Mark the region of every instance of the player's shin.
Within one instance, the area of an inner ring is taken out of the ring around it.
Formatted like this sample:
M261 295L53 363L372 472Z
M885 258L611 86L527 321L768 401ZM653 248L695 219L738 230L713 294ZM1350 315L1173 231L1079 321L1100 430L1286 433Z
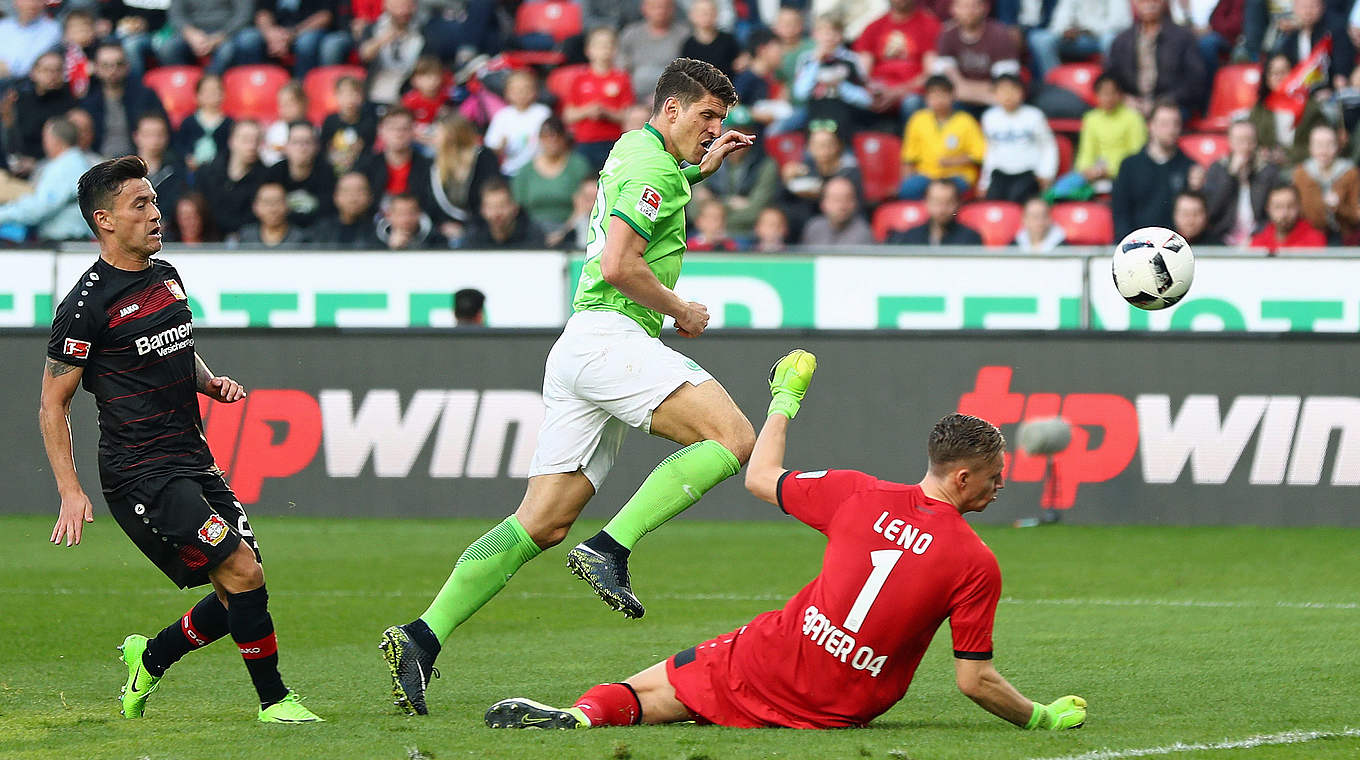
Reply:
M592 727L603 726L622 726L637 725L642 722L641 704L635 690L628 683L610 683L595 686L583 693L575 702L574 707L582 712Z
M527 533L516 517L511 515L470 545L463 553L445 584L421 618L441 644L450 636L452 632L505 587L510 577L524 564L538 555L542 551Z
M268 598L267 589L263 586L246 592L228 594L228 623L231 637L237 644L263 707L280 701L288 694L278 670L277 643L273 623L267 607Z
M642 537L693 505L711 488L739 471L740 463L736 456L716 440L704 440L673 453L658 465L614 518L605 527L603 531L629 551Z
M152 676L160 677L173 664L190 651L207 645L228 633L228 611L222 605L215 592L210 592L178 620L167 626L149 641L143 656L143 665Z

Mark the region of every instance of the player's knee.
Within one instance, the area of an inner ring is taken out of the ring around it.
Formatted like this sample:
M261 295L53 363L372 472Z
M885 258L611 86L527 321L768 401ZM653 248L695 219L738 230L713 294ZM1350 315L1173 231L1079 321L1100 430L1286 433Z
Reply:
M749 461L755 444L756 437L755 432L750 422L743 416L739 416L728 427L729 429L717 440L732 453L743 466Z
M219 590L228 594L245 592L258 588L264 584L263 568L256 559L254 553L243 541L231 556L214 570L212 576L221 584Z

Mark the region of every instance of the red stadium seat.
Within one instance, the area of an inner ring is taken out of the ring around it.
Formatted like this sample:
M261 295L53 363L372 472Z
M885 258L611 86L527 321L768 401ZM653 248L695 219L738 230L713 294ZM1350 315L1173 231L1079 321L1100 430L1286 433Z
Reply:
M1226 130L1234 114L1248 110L1257 103L1262 68L1256 64L1233 64L1221 67L1216 74L1206 114L1203 118L1193 121L1190 126L1195 130L1220 132Z
M560 105L568 96L576 79L582 74L589 71L589 64L577 64L556 68L549 72L545 82L545 87L557 100Z
M1113 242L1113 221L1110 209L1106 204L1098 202L1063 202L1052 207L1052 218L1064 230L1067 243L1071 245L1107 245Z
M351 76L362 82L366 80L366 68L356 65L332 65L313 68L305 77L303 87L309 103L308 119L319 126L328 115L335 113L338 109L335 97L335 86L337 81L347 76Z
M583 29L582 9L578 4L564 0L532 0L521 4L516 12L514 35L519 36L534 34L547 34L559 43L565 39L581 33Z
M977 201L964 206L957 215L958 222L976 231L981 235L984 245L991 247L1003 247L1011 244L1021 225L1022 219L1022 210L1020 204L1004 201Z
M224 113L235 120L254 120L262 122L272 122L277 116L277 93L291 78L287 70L275 65L262 64L232 67L225 72L223 82L225 94L223 106Z
M878 132L862 132L855 135L852 143L863 181L863 193L867 202L873 205L885 199L896 197L900 180L901 160L901 140L894 134Z
M790 162L800 160L803 156L806 145L806 135L801 132L788 132L763 140L767 155L776 161L781 167Z
M875 239L880 242L884 242L891 232L901 231L918 226L926 221L926 213L924 201L892 201L880 205L873 215L872 224Z
M1057 147L1059 159L1057 175L1060 177L1070 171L1074 162L1074 155L1075 151L1073 141L1066 134L1055 134L1055 140Z
M1045 77L1046 82L1070 91L1079 96L1090 105L1094 106L1096 102L1094 84L1101 71L1100 65L1096 63L1069 63L1060 65L1049 71Z
M177 128L186 117L195 111L197 106L195 93L197 85L202 76L202 70L196 66L165 66L147 71L143 78L143 84L156 93L165 109L172 128Z
M1229 146L1226 136L1221 134L1191 134L1182 136L1178 143L1181 149L1192 159L1206 168L1229 153Z

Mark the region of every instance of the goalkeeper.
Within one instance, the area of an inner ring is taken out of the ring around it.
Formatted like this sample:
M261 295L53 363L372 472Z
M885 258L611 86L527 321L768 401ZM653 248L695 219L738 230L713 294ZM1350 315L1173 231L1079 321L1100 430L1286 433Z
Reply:
M850 470L787 471L783 465L786 429L796 415L817 363L813 354L798 349L778 361L771 372L772 403L748 466L746 485L751 493L828 536L821 572L780 610L764 613L742 627L678 653L621 682L596 685L562 710L522 698L505 699L489 707L484 718L492 728L575 728L688 721L738 727L834 728L865 725L901 700L938 626L949 619L958 688L987 711L1028 730L1063 730L1084 725L1086 700L1070 695L1046 705L1030 701L1006 681L992 665L992 623L1001 585L997 561L962 516L986 508L1002 487L1004 438L996 427L976 417L950 413L933 427L928 442L929 469L918 485L896 484Z

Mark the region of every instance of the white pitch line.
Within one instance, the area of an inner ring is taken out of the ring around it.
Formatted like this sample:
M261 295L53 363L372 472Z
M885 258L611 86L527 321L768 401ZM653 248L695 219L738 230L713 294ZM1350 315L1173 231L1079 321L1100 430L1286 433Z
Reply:
M1215 608L1273 608L1351 610L1360 609L1360 603L1291 602L1287 601L1267 602L1141 599L1094 599L1072 598L1044 599L1019 599L1005 596L1000 602L1015 604L1062 605L1087 606L1129 606Z
M1121 750L1103 749L1080 754L1036 759L1041 760L1120 760L1124 758L1137 758L1187 752L1247 749L1264 746L1303 743L1326 739L1360 737L1360 729L1345 728L1337 731L1289 731L1210 743L1176 743L1157 747L1125 749Z

